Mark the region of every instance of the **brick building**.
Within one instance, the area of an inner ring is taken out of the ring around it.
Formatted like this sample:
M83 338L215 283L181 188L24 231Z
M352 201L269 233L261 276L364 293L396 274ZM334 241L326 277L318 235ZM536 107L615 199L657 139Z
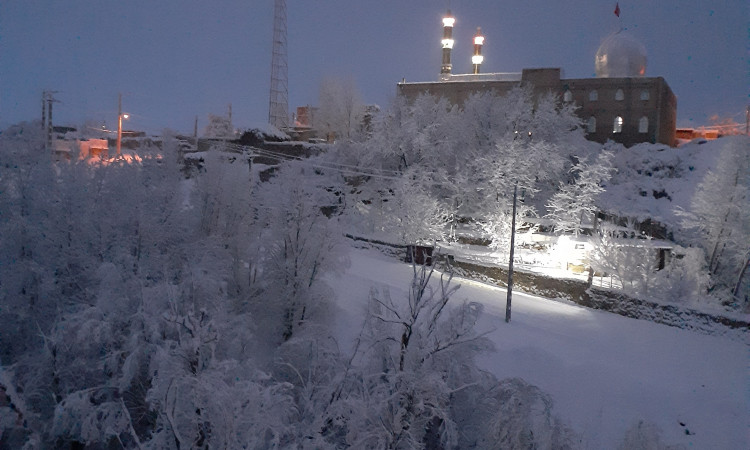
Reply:
M474 74L451 74L450 51L453 42L450 36L443 40L443 64L438 82L402 82L397 84L397 94L413 101L421 92L447 98L451 103L460 105L471 93L491 91L501 96L520 84L531 86L535 95L551 92L558 95L563 102L574 102L578 106L577 113L583 122L589 139L601 143L611 140L627 146L645 142L676 146L676 115L677 99L663 77L645 77L646 65L645 47L632 36L622 30L608 36L600 46L595 57L596 78L570 79L562 78L560 68L523 69L522 73L479 73L476 64Z

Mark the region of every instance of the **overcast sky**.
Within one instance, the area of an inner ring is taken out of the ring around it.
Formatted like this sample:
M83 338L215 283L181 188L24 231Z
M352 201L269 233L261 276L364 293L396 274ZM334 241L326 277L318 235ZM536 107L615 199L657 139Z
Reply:
M111 126L117 121L117 92L123 92L123 110L133 115L129 128L158 132L165 128L191 133L195 116L199 116L199 128L205 126L208 113L223 114L232 103L234 123L238 129L268 122L273 0L3 0L0 4L0 126L41 116L41 90L57 90L54 123L76 125L87 119L104 120ZM620 0L621 19L614 16L614 0L569 0L561 3L544 0L452 0L449 4L455 18L453 60L454 74L470 71L471 39L478 25L486 35L483 72L519 72L522 68L561 67L565 78L594 77L594 55L603 38L622 26L642 41L648 52L647 76L663 76L678 97L678 126L705 125L711 115L730 116L743 124L750 94L748 18L750 3L746 0ZM353 78L366 102L386 106L395 93L397 81L436 81L440 65L441 18L448 6L448 1L406 0L287 0L288 22L289 111L296 106L317 103L319 81L325 77Z

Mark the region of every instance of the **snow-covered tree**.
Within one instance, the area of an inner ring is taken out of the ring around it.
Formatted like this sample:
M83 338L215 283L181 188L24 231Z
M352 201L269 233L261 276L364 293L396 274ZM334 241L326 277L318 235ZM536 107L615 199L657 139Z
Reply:
M508 221L510 200L514 186L518 183L521 201L520 214L542 214L547 201L557 188L560 174L564 172L572 146L584 140L572 108L561 107L554 97L548 96L536 101L529 88L518 88L503 96L487 93L471 94L461 106L451 104L446 99L424 94L409 102L401 98L397 99L390 109L377 117L370 138L362 144L334 149L334 153L354 165L378 175L366 178L359 189L369 217L379 217L374 208L387 208L389 216L398 216L391 202L397 186L423 180L419 189L410 189L415 201L423 194L432 198L444 217L455 223L461 217L471 217L477 221L490 223L491 234L497 237L502 234L495 225ZM435 217L432 203L420 200L408 212L422 218ZM422 220L422 226L428 227L434 220ZM400 183L392 180L401 176L408 179Z
M589 262L593 270L600 273L605 273L618 279L624 292L636 297L647 298L656 285L657 273L657 262L654 248L648 245L648 240L640 239L619 238L620 228L609 224L603 224L592 240L593 249L589 255Z
M371 135L367 141L353 149L358 154L360 162L364 167L400 171L418 167L425 171L440 167L453 168L462 155L453 147L456 140L455 128L459 110L445 99L427 95L420 95L412 104L401 98L397 98L388 110L376 117Z
M652 299L698 306L705 303L707 299L705 293L710 283L710 276L706 263L705 253L702 248L695 247L691 248L682 248L678 247L673 250L673 257L670 263L663 269L653 274L651 286L649 292Z
M553 402L548 394L519 378L514 378L501 381L490 393L497 409L488 415L486 424L479 433L477 447L491 449L525 449L538 448L564 450L580 448L580 437L568 427L552 412Z
M571 232L577 236L585 223L594 224L596 220L595 216L598 210L596 202L599 194L605 190L605 186L611 175L613 153L604 149L595 161L581 160L571 169L575 181L570 184L563 184L560 189L551 199L548 205L550 218L554 220L556 230L560 232Z
M235 138L235 131L232 124L230 116L217 115L213 114L208 114L208 122L203 132L203 136L209 138Z
M448 304L457 287L451 286L451 276L440 280L438 286L430 285L433 270L413 265L414 275L405 303L392 299L388 292L372 291L367 341L372 353L358 378L362 380L360 389L365 408L351 419L348 437L350 444L358 447L399 448L451 448L458 444L459 436L455 418L451 414L451 399L454 392L481 378L474 359L478 351L489 348L486 340L475 331L474 327L482 311L481 305L468 302L455 306Z
M750 196L750 154L747 150L747 140L744 136L725 138L726 144L722 147L715 169L709 171L696 189L689 209L678 212L683 218L682 226L694 233L688 237L688 242L698 244L705 250L712 284L710 290L717 290L727 292L720 297L734 296L742 302L746 302L747 292L743 294L738 291L740 277L746 270L750 248L750 210L747 206Z
M564 160L555 150L555 146L545 142L534 142L532 137L522 136L498 144L496 152L484 159L484 175L480 178L486 180L483 187L484 197L480 200L484 212L483 222L486 232L492 237L494 247L505 248L509 245L511 224L513 193L517 186L518 192L517 219L529 215L536 215L538 210L535 206L535 196L540 193L548 193L546 186L564 170Z
M429 245L445 237L447 216L437 199L432 194L432 179L426 174L413 170L409 170L393 184L393 194L389 201L383 204L385 214L391 218L387 227L397 233L402 244L411 245Z
M313 117L313 127L324 134L328 139L351 139L361 127L364 111L364 106L359 93L352 79L340 79L329 77L321 81L319 93L319 105Z
M323 214L323 208L338 205L335 193L338 187L323 184L330 179L316 174L315 170L302 164L291 163L280 167L272 181L262 184L258 189L258 196L264 200L257 210L257 223L261 230L260 240L263 244L263 251L267 256L263 262L265 269L264 292L262 306L268 314L276 314L280 322L272 320L268 323L281 327L284 340L291 338L296 330L312 317L317 317L326 305L327 289L321 278L322 274L342 268L345 261L339 250L341 235L337 228L335 219L330 219Z

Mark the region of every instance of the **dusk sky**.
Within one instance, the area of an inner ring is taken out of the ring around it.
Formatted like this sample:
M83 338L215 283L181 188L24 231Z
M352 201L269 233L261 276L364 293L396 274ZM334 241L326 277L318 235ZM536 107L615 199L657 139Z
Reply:
M89 119L116 124L118 91L123 93L123 110L133 115L126 127L157 133L166 128L191 134L195 115L202 130L210 113L223 115L232 103L234 124L239 129L268 122L273 0L64 0L4 0L0 5L0 126L40 118L42 89L56 90L55 125L78 125ZM663 76L678 98L678 126L704 126L714 114L744 123L750 85L748 0L620 0L621 19L614 15L615 0L571 0L564 2L533 0L452 0L449 5L456 19L453 59L454 74L470 71L471 39L478 25L486 37L482 72L519 72L524 68L561 67L565 78L594 77L594 55L602 40L621 25L644 43L648 54L647 77ZM351 0L288 1L289 108L317 103L320 80L328 76L354 80L365 102L386 106L395 94L397 81L437 81L440 64L441 18L448 6L448 1L406 0L355 1Z

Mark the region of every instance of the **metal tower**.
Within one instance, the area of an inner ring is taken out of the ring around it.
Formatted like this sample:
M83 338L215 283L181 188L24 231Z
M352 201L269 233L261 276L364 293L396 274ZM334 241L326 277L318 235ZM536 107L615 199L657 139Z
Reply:
M278 129L283 130L289 127L288 100L288 77L287 54L287 17L286 0L274 0L274 16L273 39L271 70L270 98L269 103L269 123L273 125Z

